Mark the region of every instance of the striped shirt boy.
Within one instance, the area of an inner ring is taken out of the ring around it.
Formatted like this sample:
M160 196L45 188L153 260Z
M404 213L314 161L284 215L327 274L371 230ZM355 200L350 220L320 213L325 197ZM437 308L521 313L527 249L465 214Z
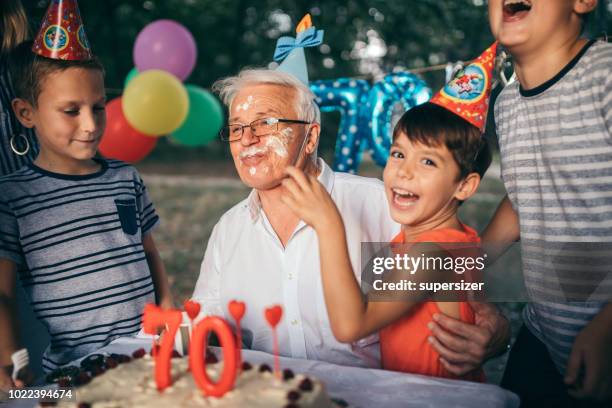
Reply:
M532 300L524 310L526 326L546 345L557 368L563 373L576 336L610 299L610 262L612 250L612 44L591 41L559 74L539 87L526 91L516 82L504 89L496 102L495 115L502 159L502 176L510 201L519 215L523 268L527 290Z
M144 183L133 166L118 161L97 159L102 169L93 175L73 176L52 173L31 164L12 174L0 179L0 257L15 262L18 266L20 281L28 296L35 314L49 330L51 342L43 357L43 369L49 371L96 350L118 337L136 334L139 330L144 304L155 301L154 287L142 244L143 236L151 231L160 221L148 197Z

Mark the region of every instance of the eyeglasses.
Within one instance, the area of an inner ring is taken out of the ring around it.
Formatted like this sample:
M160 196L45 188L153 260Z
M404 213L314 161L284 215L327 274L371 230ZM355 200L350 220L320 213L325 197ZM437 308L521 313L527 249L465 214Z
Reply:
M253 135L260 137L265 136L278 131L279 123L310 124L310 122L296 120L273 118L262 118L254 121L247 125L243 125L238 123L225 126L220 131L219 135L222 141L237 141L241 139L244 133L244 129L248 127L250 128Z

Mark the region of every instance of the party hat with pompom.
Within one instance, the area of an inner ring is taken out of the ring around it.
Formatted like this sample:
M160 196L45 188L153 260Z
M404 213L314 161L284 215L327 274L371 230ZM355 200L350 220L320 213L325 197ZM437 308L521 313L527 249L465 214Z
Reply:
M306 85L308 85L309 80L304 48L317 46L321 44L323 40L324 30L318 30L312 25L312 21L310 15L306 14L299 23L296 29L296 37L284 36L278 39L274 56L274 60L282 63L275 69L279 71L289 73Z

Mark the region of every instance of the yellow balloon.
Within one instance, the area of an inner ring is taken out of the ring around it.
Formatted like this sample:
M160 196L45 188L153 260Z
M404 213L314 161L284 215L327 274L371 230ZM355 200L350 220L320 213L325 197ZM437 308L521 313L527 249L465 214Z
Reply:
M147 70L134 77L126 87L122 99L122 106L125 117L132 127L144 134L152 136L169 134L180 127L187 117L189 110L189 98L186 89L178 79L168 72L160 70Z

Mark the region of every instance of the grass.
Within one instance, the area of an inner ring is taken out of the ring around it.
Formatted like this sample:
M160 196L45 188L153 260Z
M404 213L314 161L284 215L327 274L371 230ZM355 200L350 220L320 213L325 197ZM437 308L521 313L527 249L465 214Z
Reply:
M144 176L145 182L161 220L161 225L154 233L155 240L169 275L171 289L176 301L182 303L185 299L190 298L197 279L208 239L214 226L223 213L245 197L249 190L233 179L221 179L216 183L203 183L196 180L182 180L178 181L170 176Z

